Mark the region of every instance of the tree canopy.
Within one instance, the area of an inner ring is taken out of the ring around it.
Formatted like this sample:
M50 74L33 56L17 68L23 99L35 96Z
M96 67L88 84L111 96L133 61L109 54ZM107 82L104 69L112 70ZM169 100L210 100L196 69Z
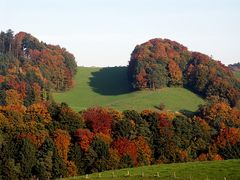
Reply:
M74 56L65 49L57 45L52 45L41 42L30 34L24 32L20 32L15 35L14 36L13 31L9 30L6 32L0 32L0 86L1 92L0 105L14 104L18 103L19 104L30 105L35 102L49 99L49 93L51 90L58 91L62 91L71 87L73 83L72 79L77 69L77 65Z
M202 53L189 51L186 47L177 42L166 39L153 39L140 45L136 46L131 55L128 68L128 77L135 89L143 89L148 88L152 89L173 86L185 86L204 97L218 96L228 101L232 106L236 105L240 97L240 82L234 76L230 69L224 65L219 61L215 61L210 57Z

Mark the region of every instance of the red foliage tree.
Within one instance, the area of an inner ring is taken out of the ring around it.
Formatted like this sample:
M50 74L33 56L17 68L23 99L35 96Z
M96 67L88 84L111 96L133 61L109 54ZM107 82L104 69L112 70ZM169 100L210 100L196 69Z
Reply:
M134 165L137 165L138 161L137 160L137 148L134 142L129 140L126 138L121 138L117 140L112 143L112 148L117 150L121 158L122 157L125 155L129 155L133 161Z
M4 76L0 75L0 83L4 82L5 79Z
M137 83L136 81L137 85L135 86L139 87L143 87L143 88L147 87L147 75L144 69L142 69L139 74L136 75L136 79Z
M238 142L240 142L240 129L238 128L225 128L221 129L219 134L216 140L216 144L221 147L224 147L228 144L226 143L230 143L230 145L234 145Z
M108 135L112 134L111 133L112 119L111 115L106 109L98 107L94 107L96 108L91 108L87 110L83 113L83 118L85 119L86 123L90 125L90 127L93 131L95 133L102 133Z

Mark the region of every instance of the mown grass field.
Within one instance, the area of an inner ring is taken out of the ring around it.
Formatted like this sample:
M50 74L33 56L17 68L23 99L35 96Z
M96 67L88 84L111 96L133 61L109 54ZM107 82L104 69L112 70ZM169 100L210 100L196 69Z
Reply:
M240 180L240 160L225 160L223 161L216 161L194 162L184 163L166 164L147 166L140 167L134 168L123 169L110 171L106 171L101 173L94 173L87 176L90 179L115 179L113 180L128 179L169 179L200 180L224 180L225 177L228 180ZM86 175L83 176L68 178L68 180L77 179L86 179L86 176ZM129 171L130 176L127 176Z
M69 91L58 93L53 94L54 99L58 102L65 102L77 111L90 107L95 106L102 106L114 108L119 110L134 109L138 111L145 109L155 109L160 103L164 103L167 110L178 111L184 110L191 111L195 111L198 107L199 104L203 104L204 100L195 94L188 90L183 88L164 88L160 90L152 91L153 90L137 91L133 92L127 78L127 68L125 67L93 68L95 67L79 67L77 74L75 77L75 84L74 88L70 89Z

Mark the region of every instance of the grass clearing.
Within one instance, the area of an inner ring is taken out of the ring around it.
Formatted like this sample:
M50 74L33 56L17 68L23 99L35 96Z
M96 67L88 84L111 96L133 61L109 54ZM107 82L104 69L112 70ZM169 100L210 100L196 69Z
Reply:
M128 81L127 76L127 67L110 67L106 68L84 67L79 67L77 74L75 77L75 86L68 91L53 94L54 99L58 102L66 102L71 107L77 111L90 107L95 106L102 106L114 108L120 110L133 109L139 111L146 109L152 109L156 110L155 106L159 106L160 102L166 105L166 109L174 111L182 111L180 110L194 111L197 109L199 104L203 104L205 102L202 98L188 90L183 88L165 88L157 90L132 91L131 86Z
M123 179L166 179L181 179L203 180L207 179L212 180L224 180L224 176L228 180L240 180L240 160L225 160L223 161L214 161L194 162L182 163L164 164L131 168L117 170L107 171L100 173L94 173L87 176L90 179L114 179L118 180ZM86 176L86 175L72 178L67 178L68 180L77 179L86 179ZM128 174L129 171L129 176Z

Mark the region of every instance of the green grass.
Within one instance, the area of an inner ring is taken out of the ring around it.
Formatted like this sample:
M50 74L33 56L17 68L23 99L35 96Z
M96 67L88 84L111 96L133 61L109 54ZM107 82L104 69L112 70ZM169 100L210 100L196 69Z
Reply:
M240 72L234 72L234 73L237 78L240 78Z
M184 163L164 164L148 166L133 168L123 169L110 171L106 171L101 173L101 178L99 178L99 173L95 173L88 175L88 179L109 179L118 180L127 178L128 179L182 179L203 180L207 179L212 180L224 180L224 176L228 180L240 180L240 160L226 160L224 161L216 161L194 162ZM78 176L80 177L68 178L69 180L74 179L85 179L87 176ZM130 176L126 177L129 171ZM158 173L160 177L155 177ZM144 177L142 177L142 173L144 173Z
M203 104L204 100L195 94L188 90L183 88L165 88L158 90L153 91L151 90L137 91L133 92L127 78L127 67L94 68L84 67L79 67L77 74L75 77L75 86L68 91L60 93L54 93L53 95L54 99L58 102L65 102L77 111L90 107L95 106L100 106L111 107L119 110L134 109L138 111L145 109L154 109L156 110L155 106L157 106L161 103L165 103L166 109L174 111L186 110L189 111L195 111L198 107L199 104Z

